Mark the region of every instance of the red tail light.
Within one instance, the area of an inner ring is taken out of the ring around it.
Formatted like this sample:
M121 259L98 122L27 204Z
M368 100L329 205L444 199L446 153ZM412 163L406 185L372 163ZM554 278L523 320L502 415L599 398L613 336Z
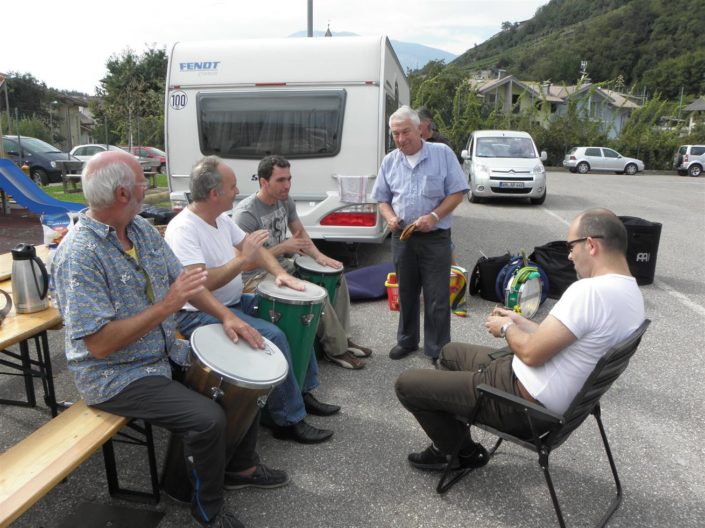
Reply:
M571 155L569 159L574 161L575 159L576 161L576 157L573 155Z
M376 226L377 216L375 212L335 212L328 215L321 220L320 224L328 226L345 226L368 227Z

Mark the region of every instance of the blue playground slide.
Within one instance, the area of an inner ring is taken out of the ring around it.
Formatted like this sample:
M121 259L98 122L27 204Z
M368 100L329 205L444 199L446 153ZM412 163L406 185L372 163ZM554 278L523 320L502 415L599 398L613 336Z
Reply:
M7 159L0 159L0 188L13 197L16 202L34 213L41 214L50 214L72 212L78 212L86 207L84 204L61 201L48 195L43 191L29 178L24 173L15 163Z

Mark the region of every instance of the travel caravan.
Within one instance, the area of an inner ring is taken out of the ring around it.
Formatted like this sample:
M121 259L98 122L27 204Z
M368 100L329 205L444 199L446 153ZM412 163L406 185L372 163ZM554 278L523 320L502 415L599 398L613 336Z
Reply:
M312 238L349 242L381 242L389 232L370 195L382 158L393 146L388 128L388 118L401 104L409 104L408 82L388 39L384 37L334 37L330 38L296 38L176 43L170 52L167 79L165 137L172 208L181 209L188 201L189 173L195 162L204 155L216 155L224 159L237 175L241 199L258 191L257 165L264 156L274 154L284 155L292 164L292 196L296 202L298 215Z

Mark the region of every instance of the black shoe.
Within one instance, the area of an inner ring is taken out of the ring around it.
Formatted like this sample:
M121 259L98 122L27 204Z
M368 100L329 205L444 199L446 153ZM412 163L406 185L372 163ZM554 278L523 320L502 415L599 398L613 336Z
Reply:
M306 411L308 414L320 416L330 416L340 411L341 407L337 405L334 405L321 402L314 397L312 393L308 392L303 394L303 399Z
M409 454L408 459L411 464L418 469L436 471L444 471L447 465L449 457L440 452L432 443L430 446L423 451ZM487 464L490 458L488 453L484 447L479 443L475 443L472 447L468 448L465 454L461 453L458 458L458 462L452 469L473 469L481 467Z
M199 515L193 513L192 516L197 525L204 528L245 528L244 525L229 511L224 509L209 521L205 521L201 520Z
M245 476L230 472L225 472L225 477L224 488L230 490L252 487L256 488L269 489L281 487L289 483L289 476L285 471L273 469L268 467L263 464L258 464L252 474Z
M442 453L432 444L421 452L411 453L408 455L408 459L411 465L419 469L428 470L444 470L448 462L448 457Z
M325 429L321 429L314 427L303 420L293 425L287 426L276 426L273 430L273 437L280 439L289 439L304 444L313 444L320 443L328 439L333 435L333 431Z
M466 454L461 451L458 458L460 468L471 468L473 469L482 467L488 463L490 458L489 454L485 448L479 443L474 443L474 450L473 448L466 450Z
M400 345L396 345L389 351L389 357L394 360L402 359L411 353L419 349L415 348L412 349L403 347Z

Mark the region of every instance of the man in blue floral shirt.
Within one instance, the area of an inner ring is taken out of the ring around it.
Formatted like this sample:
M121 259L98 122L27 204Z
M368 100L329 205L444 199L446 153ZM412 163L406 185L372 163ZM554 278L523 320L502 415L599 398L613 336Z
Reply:
M193 483L192 515L201 526L229 528L243 526L236 517L223 507L223 488L238 488L247 486L274 487L288 483L287 473L268 468L260 463L256 450L257 419L229 461L225 451L232 452L225 439L226 417L221 407L213 401L171 379L170 361L183 366L187 356L188 343L175 338L175 314L187 301L222 321L225 331L234 342L243 339L255 348L265 348L262 336L215 299L204 286L208 273L201 269L186 271L155 229L137 214L141 209L148 183L135 157L125 152L109 151L95 156L87 163L82 175L82 185L89 208L80 213L79 222L59 247L54 262L57 297L66 327L66 352L68 363L79 391L88 404L119 415L146 420L182 436L189 475Z

